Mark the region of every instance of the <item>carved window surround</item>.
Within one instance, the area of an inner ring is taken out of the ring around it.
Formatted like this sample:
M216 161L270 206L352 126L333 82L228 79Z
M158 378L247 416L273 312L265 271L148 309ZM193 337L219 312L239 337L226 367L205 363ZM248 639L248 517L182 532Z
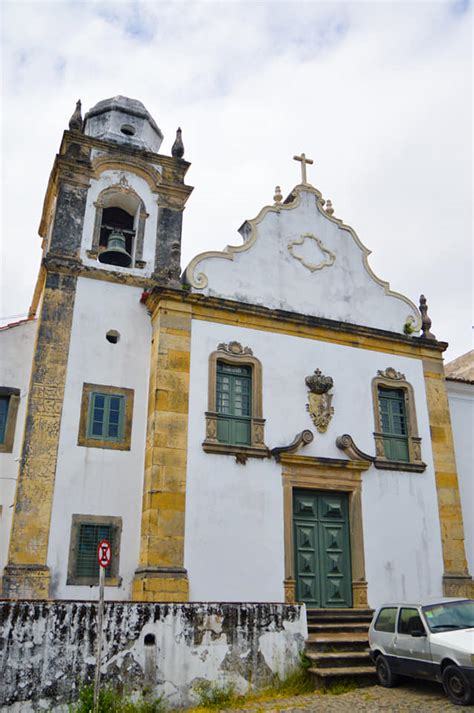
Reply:
M296 588L294 556L293 498L293 489L303 489L326 490L334 492L347 492L349 501L349 519L351 546L352 594L353 608L368 608L364 547L361 491L362 485L361 473L369 468L370 462L311 457L281 453L284 511L285 578L284 582L285 602L295 603Z
M205 414L206 420L206 437L202 444L204 452L235 456L237 462L244 464L248 457L261 458L270 457L270 452L265 443L264 432L265 420L262 416L262 365L249 348L243 347L238 342L231 342L227 344L220 344L215 352L211 353L209 360L208 395L208 410ZM251 445L236 445L220 442L217 438L217 422L219 417L216 404L216 386L217 360L231 365L248 366L252 369L251 431Z
M412 385L406 381L405 375L390 367L383 371L379 370L377 375L372 381L372 391L375 429L374 434L376 455L373 461L374 466L379 469L415 472L422 472L427 468L421 457L421 439L418 432L414 392ZM409 461L388 460L385 455L384 436L381 422L379 400L379 387L402 390L404 394L405 406L407 420Z
M143 250L145 226L145 222L149 215L146 211L143 200L138 196L134 190L122 182L121 184L115 185L108 188L101 192L94 204L96 210L94 223L92 244L90 249L86 251L87 256L91 259L97 260L99 253L99 245L102 222L102 217L104 208L113 206L113 195L119 193L125 193L132 197L138 203L138 208L135 216L136 232L133 251L134 257L133 265L135 268L142 269L146 266L146 261L143 260Z

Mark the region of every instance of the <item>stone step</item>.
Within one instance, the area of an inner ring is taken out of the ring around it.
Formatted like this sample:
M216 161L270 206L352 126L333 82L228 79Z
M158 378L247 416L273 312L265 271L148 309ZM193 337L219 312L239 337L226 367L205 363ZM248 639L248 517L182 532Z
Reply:
M320 634L333 632L334 633L364 633L368 634L369 622L347 621L344 622L332 622L316 623L308 622L308 632L311 634L322 633Z
M309 608L307 611L307 619L318 618L336 619L340 617L343 618L357 618L361 617L365 618L368 617L372 618L374 613L374 609L355 609L351 608L329 609L323 609Z
M372 664L371 666L363 666L341 667L333 668L311 667L307 670L317 682L327 683L332 680L340 678L375 679L375 668Z
M319 623L332 622L336 623L357 622L362 622L369 625L372 620L372 614L360 614L356 615L351 613L346 615L342 614L330 617L325 615L313 614L307 614L307 620L308 624L313 623Z
M359 651L317 652L306 651L306 655L310 660L314 668L342 668L362 666L371 666L372 662L369 655L369 650L367 648Z
M310 634L306 642L306 652L320 652L324 651L333 652L339 652L344 651L348 652L365 650L368 646L368 638L366 632L330 632L326 633Z

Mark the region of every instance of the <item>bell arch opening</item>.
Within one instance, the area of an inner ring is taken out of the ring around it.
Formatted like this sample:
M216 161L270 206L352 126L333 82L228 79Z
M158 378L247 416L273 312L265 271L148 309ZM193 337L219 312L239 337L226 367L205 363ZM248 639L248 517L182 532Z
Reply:
M134 191L125 189L120 186L107 189L102 192L95 204L96 212L92 249L88 252L88 256L97 259L102 263L124 267L145 267L142 258L145 221L148 216L145 210L143 202Z

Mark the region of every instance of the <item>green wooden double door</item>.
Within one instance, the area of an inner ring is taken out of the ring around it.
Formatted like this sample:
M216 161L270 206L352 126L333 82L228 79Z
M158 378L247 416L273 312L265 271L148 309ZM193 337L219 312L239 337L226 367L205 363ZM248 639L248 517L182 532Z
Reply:
M325 491L301 490L293 490L293 512L295 575L296 583L296 599L312 607L323 608L352 607L351 561L348 509L348 497L346 493Z

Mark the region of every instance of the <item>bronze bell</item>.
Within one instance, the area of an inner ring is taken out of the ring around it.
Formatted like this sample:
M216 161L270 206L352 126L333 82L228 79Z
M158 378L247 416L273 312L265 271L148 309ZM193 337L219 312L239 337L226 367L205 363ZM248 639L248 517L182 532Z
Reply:
M125 267L129 267L131 263L131 255L126 250L126 240L124 234L119 230L113 229L109 236L107 243L107 249L100 254L98 260L103 263Z

